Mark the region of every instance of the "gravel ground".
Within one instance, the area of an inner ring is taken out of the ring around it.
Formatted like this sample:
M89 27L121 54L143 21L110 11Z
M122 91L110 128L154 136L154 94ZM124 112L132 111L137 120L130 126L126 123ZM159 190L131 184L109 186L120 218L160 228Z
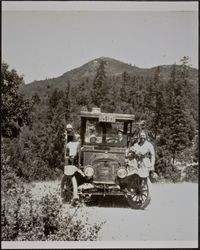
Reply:
M91 224L98 222L104 222L103 226L99 233L98 241L180 241L196 241L198 237L198 184L189 183L165 184L155 183L157 184L152 184L152 200L148 207L144 210L135 210L130 208L125 200L123 200L116 198L107 197L91 206L83 206L77 209L68 205L63 205L63 211L73 214L75 211L80 218L88 217ZM35 198L39 199L46 194L50 192L59 195L60 193L60 181L55 181L53 182L38 182L33 184L32 193Z

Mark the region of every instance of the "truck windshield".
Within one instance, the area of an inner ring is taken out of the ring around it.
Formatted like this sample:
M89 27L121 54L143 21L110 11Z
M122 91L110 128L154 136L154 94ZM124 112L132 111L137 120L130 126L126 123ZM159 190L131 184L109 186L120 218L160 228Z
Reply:
M108 144L112 146L126 146L127 144L127 126L125 130L124 127L124 122L117 122L113 123L107 122L102 122L91 120L87 120L86 123L85 137L84 140L86 144L96 145L104 144Z

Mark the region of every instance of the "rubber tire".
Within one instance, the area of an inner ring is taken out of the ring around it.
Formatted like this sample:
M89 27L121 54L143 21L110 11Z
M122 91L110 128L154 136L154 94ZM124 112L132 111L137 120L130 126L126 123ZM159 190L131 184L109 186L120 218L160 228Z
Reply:
M75 176L71 176L63 175L61 181L61 194L62 202L65 203L71 203L75 196L76 196L77 186L77 182Z
M151 200L151 183L148 177L146 178L141 178L138 176L141 180L145 182L145 186L147 187L147 196L144 202L140 204L133 200L132 196L130 195L127 196L127 200L129 204L132 209L142 209L142 210L146 208L149 204ZM129 187L130 190L131 186L131 184Z

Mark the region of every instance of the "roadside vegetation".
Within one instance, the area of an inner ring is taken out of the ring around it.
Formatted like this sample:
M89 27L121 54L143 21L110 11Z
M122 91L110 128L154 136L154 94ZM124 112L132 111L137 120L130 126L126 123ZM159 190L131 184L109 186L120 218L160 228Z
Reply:
M88 80L81 82L75 87L70 82L66 83L65 91L56 89L42 100L38 94L33 94L31 98L26 98L19 92L20 86L24 85L23 77L19 76L15 70L10 70L6 63L2 63L2 109L1 149L2 161L1 175L2 187L2 240L95 240L102 225L87 225L78 220L68 223L69 217L63 218L60 212L61 205L55 195L46 196L40 201L34 201L29 191L25 188L24 184L34 181L51 180L60 178L63 172L64 160L64 130L66 122L71 122L78 133L80 126L78 114L82 108L90 109L94 106L98 106L105 112L132 113L136 115L136 121L144 120L146 121L149 138L155 146L156 152L156 164L155 168L160 180L165 180L173 182L186 181L197 182L198 176L197 99L192 91L189 72L188 57L183 57L182 66L178 68L174 65L171 70L170 80L163 79L160 75L160 67L158 67L151 78L135 77L125 72L118 77L108 78L105 69L105 61L101 62L92 83L92 87L88 87ZM186 166L183 171L177 167L177 162Z
M17 183L12 188L7 190L2 197L1 221L2 231L1 239L4 241L65 241L92 241L97 240L98 233L101 228L102 224L96 224L90 225L86 217L81 219L77 217L77 214L72 215L62 212L62 203L56 194L47 194L39 200L35 199L27 188L23 184Z

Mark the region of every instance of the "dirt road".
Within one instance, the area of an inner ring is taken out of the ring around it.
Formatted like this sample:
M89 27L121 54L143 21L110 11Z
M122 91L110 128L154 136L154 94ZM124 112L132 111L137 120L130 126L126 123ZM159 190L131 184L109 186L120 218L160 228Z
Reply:
M152 200L149 206L144 210L134 210L129 207L125 200L107 198L98 202L92 206L83 206L77 210L78 217L87 216L91 224L98 222L105 222L99 234L99 241L112 241L116 240L121 241L138 241L149 240L154 241L158 240L167 241L171 241L175 240L179 241L188 240L190 241L197 240L198 228L198 185L191 183L167 184L157 184L152 184ZM39 198L50 191L59 195L59 182L46 182L41 183L35 183L35 185L32 189L32 194L38 198ZM63 209L73 214L76 208L75 208L64 205Z

